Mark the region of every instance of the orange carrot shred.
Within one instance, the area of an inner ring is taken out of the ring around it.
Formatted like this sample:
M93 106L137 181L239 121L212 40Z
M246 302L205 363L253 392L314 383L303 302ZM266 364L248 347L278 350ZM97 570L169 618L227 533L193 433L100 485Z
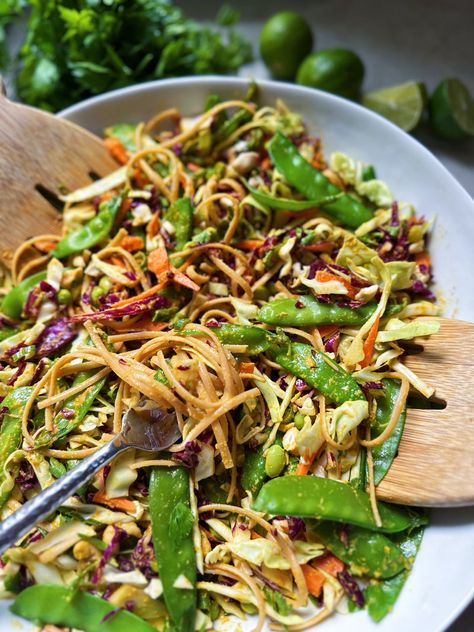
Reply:
M159 247L149 253L148 258L148 269L159 277L170 270L170 265L167 252L164 247Z
M173 268L173 275L174 275L172 280L180 285L188 288L194 291L200 291L200 286L190 279L187 275L180 271Z
M122 143L115 137L105 138L104 143L111 156L121 164L125 164L128 162L128 158L126 150Z
M148 222L146 230L147 234L147 236L152 237L154 237L158 232L160 224L160 220L157 212L153 214L152 219Z
M242 250L253 250L260 247L264 244L264 240L254 239L245 239L237 243L236 247Z
M326 579L324 575L319 571L308 564L303 564L301 567L309 593L315 597L319 597Z
M312 566L322 570L336 577L338 573L343 571L345 567L344 562L331 553L329 553L311 562Z
M56 242L52 240L48 240L44 239L46 240L37 240L34 245L35 245L36 249L44 253L48 253L55 248L57 242Z
M374 349L376 339L378 332L380 318L380 314L374 322L365 340L363 345L364 357L360 363L361 367L366 367L370 362Z
M347 297L354 298L358 290L351 285L347 280L339 276L325 270L318 270L315 275L316 280L321 282L336 281L340 282L348 291Z
M431 267L431 258L428 252L424 251L423 252L417 253L415 256L415 260L417 265L419 266L424 265L429 270Z
M322 325L318 326L318 329L319 333L323 338L327 336L330 336L337 332L339 328L337 325L333 325L329 324L330 325Z
M120 246L129 252L135 252L144 249L144 242L143 238L139 236L135 236L127 235L120 241Z
M95 493L93 497L93 501L113 508L122 510L131 513L135 512L136 508L133 502L127 498L123 497L115 498L111 499L107 497L105 491L101 490Z
M269 157L267 155L261 162L260 167L261 169L266 170L270 168L271 166L271 162Z

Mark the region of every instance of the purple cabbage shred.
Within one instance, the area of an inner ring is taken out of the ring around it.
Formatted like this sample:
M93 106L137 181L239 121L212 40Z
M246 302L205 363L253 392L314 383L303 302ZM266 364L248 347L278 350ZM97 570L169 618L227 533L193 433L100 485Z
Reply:
M199 445L196 441L190 441L185 444L184 450L180 451L173 454L172 459L176 461L185 467L189 469L197 467L198 461L198 454L200 453L201 449Z
M101 577L104 569L107 563L112 556L114 552L115 547L118 545L122 538L126 536L126 532L122 529L117 527L114 524L114 534L110 542L107 546L103 552L98 566L95 570L92 576L91 580L93 584L97 584Z
M364 606L365 602L364 596L358 584L350 574L345 570L337 573L337 579L346 593L359 608L361 608Z
M22 492L24 493L29 490L34 488L38 485L38 481L35 473L31 465L27 460L22 460L20 466L19 473L15 479L15 483L19 486Z
M36 341L36 353L37 357L49 356L55 353L71 341L76 337L76 332L66 318L60 318L49 325L45 328Z
M340 336L340 332L338 331L337 331L328 338L324 345L324 348L326 352L336 352Z
M113 307L90 313L85 313L72 316L69 320L72 322L94 321L101 320L110 320L120 318L124 316L135 315L154 309L164 308L169 306L169 301L165 296L157 295L152 295L135 301L124 306L113 308Z

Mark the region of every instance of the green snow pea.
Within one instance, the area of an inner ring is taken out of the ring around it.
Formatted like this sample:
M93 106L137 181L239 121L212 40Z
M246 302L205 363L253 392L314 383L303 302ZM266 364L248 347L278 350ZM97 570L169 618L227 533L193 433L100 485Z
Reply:
M245 109L240 109L229 118L223 121L221 126L214 132L214 142L218 143L223 141L229 137L242 125L251 120L252 114Z
M23 386L10 391L3 401L2 406L7 407L8 411L4 414L0 429L0 508L5 503L11 492L11 488L7 483L7 478L4 470L7 460L13 452L20 447L22 439L22 417L25 406L32 392L32 387Z
M2 313L11 318L18 320L21 316L22 311L29 293L33 288L46 278L47 274L46 270L44 270L27 277L16 285L7 293L2 302L1 307Z
M403 431L406 414L406 406L401 414L393 433L381 444L372 448L372 453L374 465L374 480L376 486L381 482L388 471L396 455ZM371 427L371 435L374 439L381 434L387 426L390 420L394 405L398 397L400 389L400 381L395 379L385 379L382 381L384 388L383 396L377 398L377 408L374 422Z
M260 327L249 325L237 325L224 323L220 327L212 328L211 330L223 344L236 345L247 345L247 354L252 355L258 354L266 351L274 344L274 339L278 339L277 335L267 331ZM202 332L190 328L182 332L186 335L202 335Z
M184 249L191 238L193 226L193 207L190 198L179 198L164 211L164 220L170 223L173 227L175 233L171 236L175 243L173 252L178 252ZM183 262L182 258L173 257L172 262L174 266L179 266Z
M316 518L352 524L372 530L384 532L399 532L425 523L424 519L397 506L379 502L378 506L382 522L382 527L377 527L372 513L369 495L365 492L354 488L348 484L339 481L312 476L295 476L291 475L273 479L264 484L253 504L253 509L273 515L292 515L307 518Z
M406 568L406 559L398 546L382 533L358 527L352 527L347 533L347 543L341 539L341 525L329 522L321 522L312 529L325 546L335 555L349 566L349 570L353 575L374 577L378 579L384 579L392 577Z
M365 591L365 597L367 609L370 616L374 621L378 622L391 611L408 577L415 557L418 551L423 535L424 527L419 527L407 533L394 535L392 539L399 547L406 559L406 562L409 567L395 576L384 580L380 580L372 579Z
M85 632L131 632L156 632L156 628L133 613L123 609L119 610L111 603L101 598L82 591L73 592L70 588L55 585L37 584L27 588L20 593L10 607L12 613L38 624L50 624L83 630ZM107 618L113 610L117 610L113 615Z
M308 385L317 389L323 394L339 405L347 401L362 400L366 399L363 392L354 378L325 354L304 343L292 342L285 348L280 349L274 356L275 361L292 374L304 380Z
M66 400L60 412L55 416L54 423L55 430L53 432L43 429L37 436L35 440L35 447L37 448L49 446L56 441L64 437L80 425L92 406L97 396L107 380L107 376L105 376L78 394L71 397ZM78 385L94 375L96 370L79 372L76 376L72 384L73 387ZM74 415L67 414L64 417L63 410L72 411Z
M159 573L163 586L163 596L172 621L180 632L194 632L197 597L196 582L196 566L192 532L193 528L193 517L190 507L189 475L184 467L158 468L152 470L149 489L149 507L151 519L154 548ZM185 582L186 586L175 586L176 580Z
M342 192L340 188L330 182L329 179L307 162L300 153L295 145L281 132L277 132L268 143L268 150L274 165L287 181L308 199L312 200L329 196L341 195L337 200L322 205L323 210L337 220L352 228L356 228L363 223L371 219L373 215L372 211L353 196Z
M368 165L363 168L362 173L362 181L369 181L375 179L376 179L376 173L374 168L373 165Z
M253 187L247 184L247 187L257 202L274 209L277 209L293 211L298 211L321 206L335 201L342 196L342 192L335 195L329 195L312 200L299 200L276 197Z
M123 198L122 194L100 203L98 214L85 224L68 234L58 243L51 253L52 256L61 259L77 252L81 252L86 249L90 248L107 238L112 230L116 215L122 203Z
M279 326L299 326L304 327L330 324L347 325L359 325L365 323L376 309L376 302L370 302L358 308L341 307L335 304L322 303L312 296L308 295L303 295L295 298L286 298L276 299L262 306L258 313L258 318L264 323Z

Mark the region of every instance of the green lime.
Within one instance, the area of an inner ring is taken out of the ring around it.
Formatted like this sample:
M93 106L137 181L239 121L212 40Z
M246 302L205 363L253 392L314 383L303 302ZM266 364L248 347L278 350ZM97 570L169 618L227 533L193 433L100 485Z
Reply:
M363 96L362 103L368 108L380 114L394 123L406 131L411 131L417 126L421 119L426 103L426 88L422 82L410 81L405 83L371 92Z
M433 129L440 137L450 140L461 140L470 136L474 135L474 100L471 96L466 86L459 80L455 78L449 78L442 81L437 87L430 99L430 118Z
M275 78L285 80L293 80L301 61L311 52L313 45L313 35L310 27L304 18L296 12L284 11L275 14L265 23L260 34L260 53L267 67Z
M299 67L296 79L297 83L330 92L347 98L354 99L358 97L364 76L364 66L361 60L356 54L349 50L338 48L329 48L309 55Z

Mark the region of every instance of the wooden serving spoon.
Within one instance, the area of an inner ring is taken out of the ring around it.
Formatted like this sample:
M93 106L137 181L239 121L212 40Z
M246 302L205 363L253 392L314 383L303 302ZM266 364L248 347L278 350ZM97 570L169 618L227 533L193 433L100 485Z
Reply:
M377 488L377 495L380 499L410 505L441 507L473 505L474 499L474 323L440 318L440 332L429 337L410 341L423 347L422 353L404 356L404 364L435 389L436 400L446 401L446 409L408 409L404 428L398 452L390 469Z
M419 342L424 348L423 354L407 356L405 364L436 389L436 397L447 402L445 410L429 410L409 409L398 455L388 473L377 489L378 498L393 502L429 506L458 506L474 504L474 367L474 324L441 318L441 329L439 333ZM8 263L13 250L25 240L37 234L60 231L61 216L49 201L58 195L62 186L72 190L90 183L92 174L103 176L118 168L99 138L74 124L33 108L9 102L0 90L0 213L1 236L0 260Z
M94 175L102 177L119 167L98 137L70 122L34 108L10 102L5 96L2 82L0 77L0 225L2 229L0 249L0 260L8 266L14 250L26 240L33 236L48 233L60 233L61 215L53 204L63 187L70 190L89 185Z

